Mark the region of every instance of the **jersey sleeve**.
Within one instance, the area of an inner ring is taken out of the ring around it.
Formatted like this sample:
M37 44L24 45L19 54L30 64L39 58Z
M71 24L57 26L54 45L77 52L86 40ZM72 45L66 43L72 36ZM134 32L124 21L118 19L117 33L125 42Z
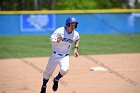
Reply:
M77 32L75 32L75 40L73 41L79 41L80 39L79 33Z
M57 43L57 38L61 35L60 30L61 29L56 29L52 35L51 34L50 41L52 43Z

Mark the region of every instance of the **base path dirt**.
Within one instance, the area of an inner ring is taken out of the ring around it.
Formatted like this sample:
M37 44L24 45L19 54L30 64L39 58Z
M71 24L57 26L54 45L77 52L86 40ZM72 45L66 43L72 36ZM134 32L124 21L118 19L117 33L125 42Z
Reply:
M140 93L140 54L138 53L136 54L116 54L96 55L81 55L77 58L76 58L72 56L70 58L70 66L69 73L65 76L59 81L59 88L57 92L58 93ZM40 90L42 82L42 74L48 61L48 57L36 57L34 58L24 58L4 59L0 59L0 93L40 93ZM52 90L53 78L56 76L59 71L59 67L58 65L55 71L50 79L48 83L47 89L47 93L54 93ZM94 67L103 67L107 69L108 70L102 71L92 71L89 69Z

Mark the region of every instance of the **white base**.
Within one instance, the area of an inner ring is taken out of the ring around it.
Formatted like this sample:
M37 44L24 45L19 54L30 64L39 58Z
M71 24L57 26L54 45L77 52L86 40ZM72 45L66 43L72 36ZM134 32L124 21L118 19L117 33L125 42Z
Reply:
M103 67L93 67L88 70L92 71L107 71L107 69Z

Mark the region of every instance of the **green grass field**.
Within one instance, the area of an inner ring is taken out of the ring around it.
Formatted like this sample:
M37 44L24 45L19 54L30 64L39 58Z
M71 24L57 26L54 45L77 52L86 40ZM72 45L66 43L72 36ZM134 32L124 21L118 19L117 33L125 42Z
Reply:
M81 36L79 48L79 53L84 55L85 54L104 54L121 53L140 53L140 34L134 34L130 35L122 34L99 34L95 35L79 35ZM51 53L51 45L49 41L49 35L29 35L27 36L0 36L0 58L7 58L24 57L32 57L49 56ZM73 54L73 51L71 51L71 54Z

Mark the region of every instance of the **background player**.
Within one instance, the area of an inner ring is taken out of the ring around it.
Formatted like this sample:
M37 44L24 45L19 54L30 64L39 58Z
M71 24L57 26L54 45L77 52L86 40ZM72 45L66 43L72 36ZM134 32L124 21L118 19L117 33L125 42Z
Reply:
M60 70L57 76L54 78L53 83L53 88L52 86L53 91L57 91L58 87L58 83L59 79L63 77L68 72L69 66L69 56L71 47L73 42L74 42L75 47L74 49L74 53L75 57L78 57L79 53L78 55L78 49L79 41L80 37L78 32L74 30L78 27L77 26L78 23L75 18L71 17L66 20L66 26L62 27L59 28L55 30L53 34L51 35L50 39L51 45L52 43L52 48L53 52L49 59L48 63L45 70L43 74L43 83L41 89L41 93L46 93L47 81L48 83L49 79L54 71L57 65L59 64L60 68Z

